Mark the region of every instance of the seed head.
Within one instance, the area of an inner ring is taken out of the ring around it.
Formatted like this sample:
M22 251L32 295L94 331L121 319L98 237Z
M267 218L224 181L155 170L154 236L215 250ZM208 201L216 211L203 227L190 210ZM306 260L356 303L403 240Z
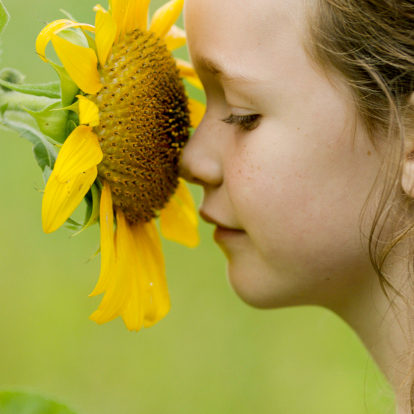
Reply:
M99 93L89 98L99 107L100 125L94 128L99 140L103 153L103 160L98 166L98 176L108 182L112 192L113 204L124 212L128 222L147 222L156 216L158 210L163 208L178 185L178 163L181 151L188 139L189 115L184 87L178 73L174 59L163 41L152 34L136 30L124 37L123 41L113 46L112 53L104 67L99 69L103 87Z

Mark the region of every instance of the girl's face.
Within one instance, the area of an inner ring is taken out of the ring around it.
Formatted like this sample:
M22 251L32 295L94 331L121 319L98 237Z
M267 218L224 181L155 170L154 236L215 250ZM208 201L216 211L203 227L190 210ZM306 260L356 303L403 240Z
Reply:
M301 0L186 0L185 19L190 55L206 90L207 106L205 117L186 147L183 156L183 176L203 186L205 195L201 210L202 216L219 224L214 236L228 258L228 272L231 285L243 300L257 307L272 307L305 304L317 304L335 308L344 304L372 281L373 271L366 252L366 239L361 237L359 217L379 169L379 156L359 126L354 130L354 112L349 93L338 83L334 87L307 55L303 43L306 37L305 10ZM362 230L367 234L368 226Z

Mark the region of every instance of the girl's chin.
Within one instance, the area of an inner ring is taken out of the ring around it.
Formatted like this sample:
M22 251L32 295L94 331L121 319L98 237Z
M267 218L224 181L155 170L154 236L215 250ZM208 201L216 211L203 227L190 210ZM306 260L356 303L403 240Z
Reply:
M267 275L265 271L261 272L259 267L246 266L242 264L236 264L230 259L228 263L227 276L229 283L234 291L239 297L243 301L247 304L253 307L262 309L279 308L277 307L290 306L287 301L281 300L278 290L274 287L274 283L269 279L271 276Z
M294 274L282 274L268 267L265 263L257 260L255 264L255 255L250 256L247 254L242 255L230 254L228 257L227 278L233 290L239 297L243 301L250 306L261 309L271 309L288 307L309 305L326 306L323 300L323 296L317 295L315 292L320 283L316 280L315 285L309 284L304 284L303 278L299 278Z

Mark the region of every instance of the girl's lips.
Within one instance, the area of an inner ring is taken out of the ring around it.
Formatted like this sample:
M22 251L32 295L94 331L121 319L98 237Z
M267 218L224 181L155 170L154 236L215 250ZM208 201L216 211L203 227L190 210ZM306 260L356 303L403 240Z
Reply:
M206 222L214 224L217 226L214 233L214 238L217 242L226 239L239 236L241 235L245 235L246 233L245 231L240 229L232 228L221 223L215 220L208 215L204 212L200 210L200 215Z
M224 229L222 230L227 230L239 232L243 232L244 234L244 231L240 229L232 228L221 223L217 221L204 212L200 210L200 215L203 219L205 221L209 223L214 224L219 228Z
M246 235L246 232L242 230L226 228L224 227L217 226L214 233L214 237L215 241L219 242L219 241L231 238L240 237L238 236Z

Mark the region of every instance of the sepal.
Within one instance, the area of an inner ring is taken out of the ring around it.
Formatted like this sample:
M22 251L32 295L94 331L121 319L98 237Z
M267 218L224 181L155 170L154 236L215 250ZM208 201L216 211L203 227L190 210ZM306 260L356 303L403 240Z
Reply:
M67 137L66 133L66 129L68 118L68 111L64 110L55 110L57 109L61 109L61 103L57 102L47 107L40 111L32 111L26 108L24 108L35 120L41 132L54 140L59 143L63 143Z
M61 94L62 107L65 107L71 105L76 95L78 94L79 88L75 83L70 77L64 67L60 66L49 60L48 61L58 74L60 80Z
M78 125L76 122L70 119L71 120L68 120L66 127L66 136L68 136L75 130Z
M66 110L74 112L78 114L79 114L79 101L75 101L72 105L60 108L54 109L57 110Z
M91 201L85 196L85 200L87 203L87 208L84 223L81 230L71 236L71 237L75 236L79 234L89 227L97 223L99 217L100 207L100 192L97 186L94 183L91 187L92 200Z
M67 19L72 20L70 21L76 22L78 21L72 14L67 11L63 9L59 9L59 11L67 17Z
M98 53L95 39L93 39L85 30L81 29L79 30L82 30L84 36L87 42L88 47L94 50L97 55Z
M70 29L66 29L59 32L58 36L76 45L84 47L88 47L88 43L82 31L78 32L77 32L71 28Z
M63 9L60 9L60 12L65 15L66 18L76 23L77 21L78 23L78 19L76 19L72 14L67 11ZM81 36L85 35L86 32L81 28L77 27L72 27L71 29Z
M47 165L46 165L43 171L43 176L44 184L46 185L49 178L52 172L52 169Z
M75 231L82 227L82 224L81 224L77 222L71 218L70 217L65 221L70 224L66 225L66 228L73 230L75 230Z

